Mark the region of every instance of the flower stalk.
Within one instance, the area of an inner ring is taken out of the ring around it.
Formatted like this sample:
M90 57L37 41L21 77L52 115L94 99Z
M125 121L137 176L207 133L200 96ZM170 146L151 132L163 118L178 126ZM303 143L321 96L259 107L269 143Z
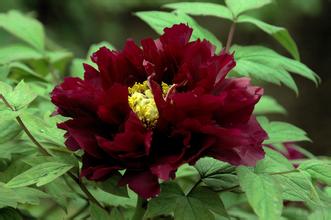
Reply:
M226 53L230 53L229 52L233 39L236 26L236 22L234 21L231 26L230 29L227 40L225 51Z

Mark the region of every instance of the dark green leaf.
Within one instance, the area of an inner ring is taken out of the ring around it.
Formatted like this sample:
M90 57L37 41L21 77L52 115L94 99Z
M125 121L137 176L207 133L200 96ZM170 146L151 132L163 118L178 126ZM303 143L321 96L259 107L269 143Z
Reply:
M101 182L98 182L97 185L98 187L106 192L116 195L126 197L128 197L128 193L127 188L126 186L121 186L123 187L118 186L118 183L121 178L122 178L120 174L119 173L116 175L114 175L106 180Z
M20 215L15 209L11 208L4 208L0 209L0 220L23 220L23 219Z
M30 17L22 15L22 14L16 11L11 11L5 14L0 14L0 27L4 28L7 31L39 50L43 50L44 48L45 40L45 36L43 27L40 22Z
M109 213L107 212L106 211L95 204L93 203L92 202L90 206L90 210L91 218L94 220L106 220L111 219Z
M230 173L234 171L234 167L229 164L225 162L220 161L210 157L206 157L199 159L195 165L195 167L198 171L200 174L200 175L202 178L210 176L213 174L226 173Z
M273 177L268 175L262 174L259 175L252 172L249 168L241 166L237 169L240 185L245 192L247 196L249 202L255 212L261 220L279 220L281 216L283 204L282 197L281 189L278 184Z
M113 207L110 214L110 218L108 219L119 220L125 220L125 219L123 215L118 208L114 207L114 209Z

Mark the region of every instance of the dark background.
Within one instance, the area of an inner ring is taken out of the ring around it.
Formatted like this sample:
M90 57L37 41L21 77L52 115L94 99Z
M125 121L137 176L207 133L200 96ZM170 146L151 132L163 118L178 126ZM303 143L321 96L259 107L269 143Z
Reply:
M313 83L299 77L295 77L301 93L298 97L287 88L268 85L265 86L266 93L275 96L287 109L289 113L285 116L272 116L273 119L288 121L302 128L307 131L313 143L302 143L308 150L320 154L331 154L331 148L329 144L329 138L331 138L331 82L329 68L331 61L331 2L327 0L276 0L274 4L252 14L272 24L286 27L297 42L301 55L302 62L317 72L322 79L322 83L317 89ZM149 10L159 10L162 4L179 1L155 0L69 0L65 1L57 0L0 0L0 12L14 9L33 14L46 26L47 35L51 39L49 43L57 42L53 46L63 47L73 52L77 57L84 57L90 45L102 41L108 41L120 50L126 39L131 38L138 40L148 36L157 36L148 26L132 14L136 11ZM271 37L251 26L239 26L235 34L234 42L238 44L262 44L272 48L283 54L288 55ZM212 31L224 44L229 28L229 22L215 18L206 17L197 18L198 22ZM5 43L5 35L0 32L0 45ZM208 1L224 4L223 0L214 1Z

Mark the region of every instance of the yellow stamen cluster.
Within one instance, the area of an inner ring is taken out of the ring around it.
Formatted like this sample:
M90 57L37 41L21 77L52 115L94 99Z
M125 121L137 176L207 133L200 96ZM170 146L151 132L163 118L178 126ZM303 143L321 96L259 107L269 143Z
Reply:
M159 117L159 113L153 96L152 92L148 85L147 81L142 82L144 83L136 83L131 87L128 90L129 95L128 98L128 102L130 107L136 114L141 121L145 126L146 127L151 128L155 126L158 118ZM163 94L164 94L168 93L169 87L166 83L162 83L161 87L162 85Z

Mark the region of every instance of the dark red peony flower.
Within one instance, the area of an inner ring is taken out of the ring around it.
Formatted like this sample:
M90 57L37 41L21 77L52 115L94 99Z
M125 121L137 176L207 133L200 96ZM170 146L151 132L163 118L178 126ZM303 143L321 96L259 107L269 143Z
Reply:
M142 48L138 46L131 40L127 41L123 51L112 51L103 47L92 55L92 61L98 66L98 70L86 64L84 79L69 77L52 91L52 102L56 105L58 113L71 119L58 125L59 128L66 130L66 146L73 151L80 149L84 150L82 175L92 180L104 180L120 170L126 170L119 184L128 184L130 188L144 198L155 196L160 190L158 179L167 180L174 177L178 167L185 163L193 164L202 156L210 156L237 165L253 165L264 156L261 144L267 136L252 114L253 109L263 93L263 89L251 86L249 78L225 78L227 74L235 65L234 57L224 52L215 56L215 47L205 40L189 42L193 30L183 24L164 29L164 34L158 39L154 40L150 38L141 41Z

